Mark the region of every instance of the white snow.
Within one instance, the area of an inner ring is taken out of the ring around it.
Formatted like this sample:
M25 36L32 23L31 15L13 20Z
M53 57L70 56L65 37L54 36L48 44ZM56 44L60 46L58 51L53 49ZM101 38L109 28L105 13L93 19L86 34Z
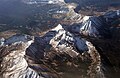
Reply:
M51 30L56 31L58 32L60 29L64 29L63 28L61 24L57 24L59 25L57 26Z
M89 20L90 16L84 16L83 20L82 21L84 22L88 20Z

